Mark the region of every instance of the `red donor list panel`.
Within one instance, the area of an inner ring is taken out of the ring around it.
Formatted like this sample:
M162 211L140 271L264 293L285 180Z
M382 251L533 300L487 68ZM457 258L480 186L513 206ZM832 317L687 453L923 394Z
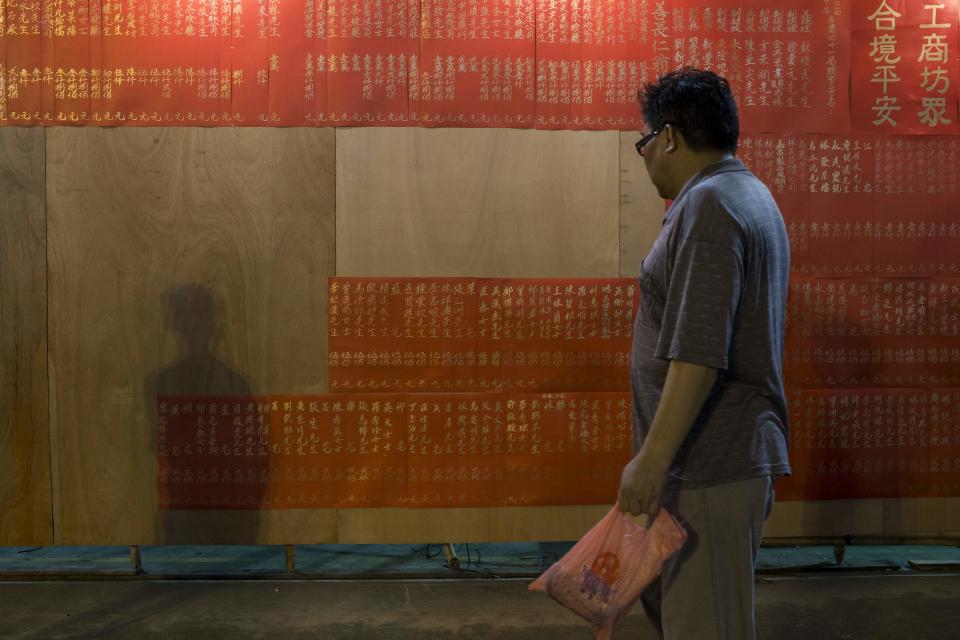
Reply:
M330 387L335 391L395 390L408 391L628 391L628 363L633 320L638 302L638 286L632 279L553 279L365 278L332 278L329 285Z

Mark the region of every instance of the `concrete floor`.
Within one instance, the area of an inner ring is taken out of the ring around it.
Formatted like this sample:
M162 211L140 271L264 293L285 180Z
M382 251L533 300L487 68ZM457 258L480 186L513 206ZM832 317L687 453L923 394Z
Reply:
M230 639L274 638L339 640L356 639L513 639L588 640L594 636L583 621L542 594L527 592L528 579L476 579L348 581L320 580L223 580L209 581L46 581L0 582L0 637L14 639L100 638L148 640L153 638ZM960 574L875 573L762 577L758 582L760 638L775 640L846 639L881 640L907 638L914 640L960 638ZM617 640L650 640L654 638L638 610L622 623Z

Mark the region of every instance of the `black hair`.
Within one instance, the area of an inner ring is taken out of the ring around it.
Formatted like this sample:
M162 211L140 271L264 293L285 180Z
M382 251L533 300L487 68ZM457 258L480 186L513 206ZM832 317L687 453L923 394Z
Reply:
M646 125L655 131L668 123L680 130L688 146L695 151L716 151L735 153L739 136L739 122L736 104L728 81L714 72L687 67L683 67L663 75L655 82L646 83L636 92Z

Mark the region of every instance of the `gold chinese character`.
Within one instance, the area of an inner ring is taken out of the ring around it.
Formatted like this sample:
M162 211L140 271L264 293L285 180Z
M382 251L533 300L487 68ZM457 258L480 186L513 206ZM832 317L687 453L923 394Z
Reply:
M935 62L947 63L948 59L948 44L946 41L946 36L941 34L930 34L923 37L924 41L918 61Z
M880 5L873 15L867 17L867 20L871 20L875 21L875 30L894 30L896 26L896 18L901 17L901 14L892 9L886 2L886 0L882 0Z
M919 28L929 29L930 28L947 28L951 27L951 23L938 24L936 21L937 16L936 15L938 9L942 9L946 6L942 4L933 4L924 6L924 10L932 11L931 22L927 24L921 24Z
M893 57L896 53L896 47L897 43L896 36L889 34L883 34L875 37L871 43L873 49L870 54L874 61L878 63L882 62L887 65L893 65L902 60L900 56Z
M928 97L923 99L922 103L923 109L917 112L920 117L920 122L934 128L939 124L948 124L953 123L951 119L945 117L946 109L946 99L943 97Z
M886 122L895 127L897 122L891 116L892 112L902 109L897 103L897 98L893 96L878 96L875 100L875 104L871 109L877 114L877 118L872 123L878 126Z
M888 87L887 86L889 83L900 82L900 78L896 73L894 66L890 65L884 65L876 67L876 68L870 82L875 83L881 83L883 86L883 94L886 95L888 91Z
M943 68L938 68L931 70L925 67L922 76L922 88L928 92L946 93L950 83L947 74L947 69ZM941 88L937 87L942 84Z

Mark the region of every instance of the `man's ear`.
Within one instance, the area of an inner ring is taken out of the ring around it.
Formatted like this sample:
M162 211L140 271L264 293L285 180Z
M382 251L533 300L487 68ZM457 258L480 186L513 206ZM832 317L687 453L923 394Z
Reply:
M671 124L669 124L664 126L664 132L666 136L664 151L667 153L672 153L678 149L682 140L682 136L677 128L676 128Z

